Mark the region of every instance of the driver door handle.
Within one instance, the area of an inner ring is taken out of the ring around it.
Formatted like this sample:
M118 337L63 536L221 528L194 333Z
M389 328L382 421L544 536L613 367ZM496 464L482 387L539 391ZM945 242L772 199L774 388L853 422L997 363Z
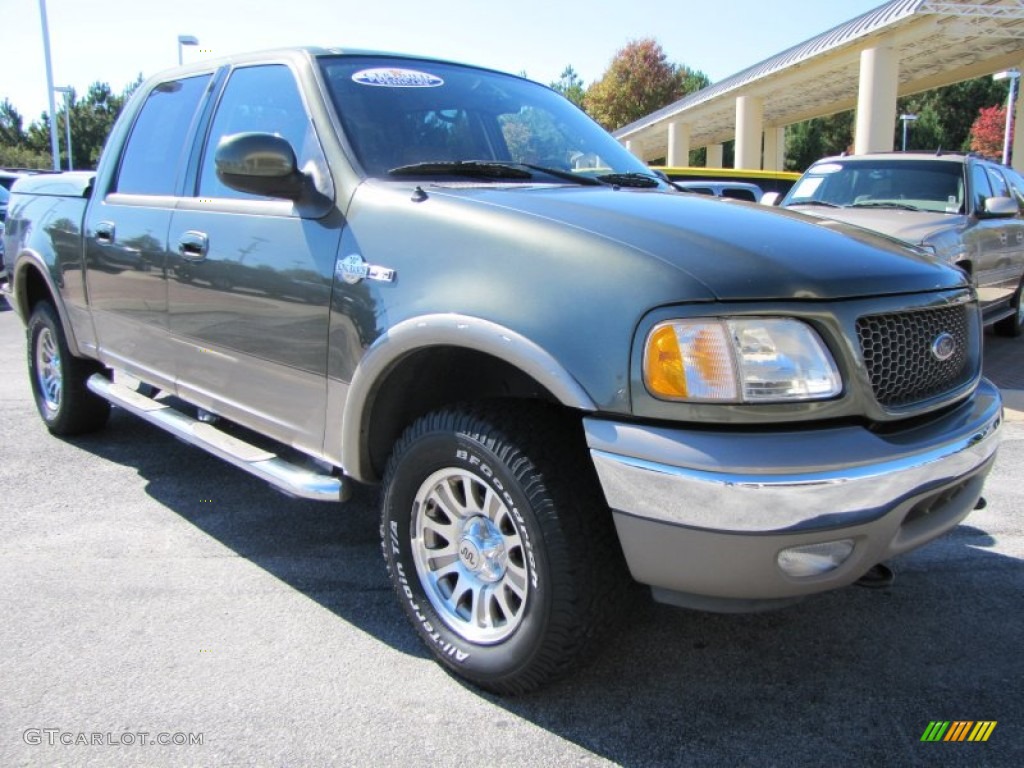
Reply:
M185 260L193 263L202 261L206 258L209 246L208 241L208 236L204 233L196 231L188 231L179 237L178 246L178 253Z
M115 224L111 221L102 221L97 223L94 235L96 241L103 245L112 245L115 237Z

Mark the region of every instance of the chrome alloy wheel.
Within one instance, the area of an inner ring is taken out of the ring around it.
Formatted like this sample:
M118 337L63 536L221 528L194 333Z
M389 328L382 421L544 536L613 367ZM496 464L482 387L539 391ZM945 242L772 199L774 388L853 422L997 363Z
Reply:
M415 497L411 524L412 552L420 581L431 603L444 622L467 641L480 644L500 643L516 631L523 618L529 595L529 577L524 546L519 527L508 507L491 486L474 474L461 469L445 468L430 475L421 485Z
M63 374L61 363L60 350L55 337L49 328L42 328L37 336L35 353L37 378L41 397L45 408L51 412L56 412L60 408L63 390Z

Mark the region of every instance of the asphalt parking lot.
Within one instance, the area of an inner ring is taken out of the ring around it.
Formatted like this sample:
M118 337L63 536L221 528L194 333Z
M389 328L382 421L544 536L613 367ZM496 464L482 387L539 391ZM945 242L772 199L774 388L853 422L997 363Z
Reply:
M4 617L0 629L0 766L201 766L452 765L803 766L1024 766L1024 663L1022 656L1024 573L1024 412L1010 411L1000 455L986 490L988 504L943 540L893 562L897 582L887 589L847 588L778 612L735 616L688 612L638 601L592 664L572 678L533 695L505 700L481 693L451 678L427 657L392 596L379 552L374 493L364 488L344 507L295 500L119 411L99 435L64 441L49 437L35 413L24 368L24 341L18 318L0 305L0 574ZM1008 403L1024 411L1024 341L986 337L986 371L1006 393ZM933 720L998 722L984 743L921 742L923 732Z

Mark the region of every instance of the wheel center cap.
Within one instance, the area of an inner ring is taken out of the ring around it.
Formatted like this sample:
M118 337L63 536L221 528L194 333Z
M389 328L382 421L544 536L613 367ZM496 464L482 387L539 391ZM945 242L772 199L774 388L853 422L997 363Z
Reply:
M482 518L475 518L466 524L459 542L458 555L461 563L467 570L483 581L490 583L496 582L502 578L506 570L507 556L503 538L490 521Z
M459 553L459 557L464 566L474 572L479 570L483 562L483 557L477 544L471 537L464 537L460 542Z

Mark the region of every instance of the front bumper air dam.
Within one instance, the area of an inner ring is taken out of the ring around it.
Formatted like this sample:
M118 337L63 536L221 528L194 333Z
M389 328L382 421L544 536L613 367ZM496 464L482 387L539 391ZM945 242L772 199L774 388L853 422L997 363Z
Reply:
M584 418L587 441L631 571L637 581L651 586L660 601L719 610L749 610L850 584L881 560L916 548L956 526L976 505L996 453L1002 419L1000 392L984 378L973 396L952 411L899 433L877 434L856 426L772 432L671 429ZM853 551L836 569L811 576L792 577L778 566L778 554L784 549L846 539L854 541Z

